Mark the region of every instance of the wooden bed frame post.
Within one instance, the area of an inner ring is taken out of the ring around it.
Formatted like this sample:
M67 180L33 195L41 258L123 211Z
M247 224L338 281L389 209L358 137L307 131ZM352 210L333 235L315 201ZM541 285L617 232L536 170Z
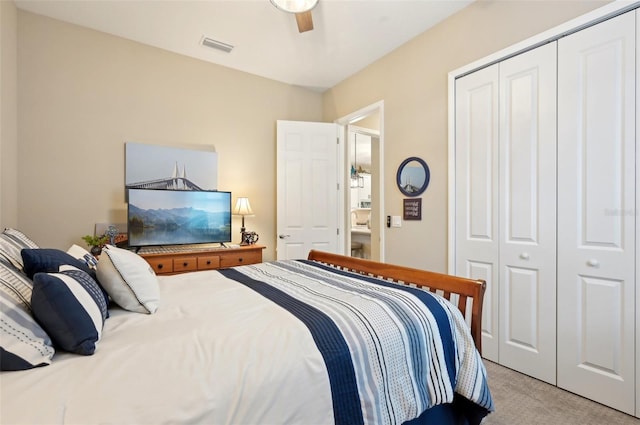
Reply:
M417 286L438 294L451 301L453 294L458 296L457 307L465 318L470 324L470 330L477 349L481 354L481 325L484 293L486 289L486 282L482 280L475 280L456 276L433 272L357 258L313 250L308 254L308 259L353 272L380 278L400 284ZM468 313L467 302L470 298L472 307Z

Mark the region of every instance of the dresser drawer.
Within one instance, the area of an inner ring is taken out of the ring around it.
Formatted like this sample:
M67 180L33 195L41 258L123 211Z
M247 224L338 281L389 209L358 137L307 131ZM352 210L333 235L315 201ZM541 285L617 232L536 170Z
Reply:
M220 256L220 267L224 268L242 265L258 263L262 261L262 251L252 251L250 252L246 252L232 253L224 254Z
M156 274L161 274L172 273L174 269L173 266L173 259L165 257L163 258L144 258L150 265Z
M220 267L220 256L216 255L211 256L207 255L208 256L199 256L197 260L197 270L203 270L216 269Z
M180 272L193 271L198 270L198 257L194 256L190 257L183 257L175 258L173 262L173 272Z

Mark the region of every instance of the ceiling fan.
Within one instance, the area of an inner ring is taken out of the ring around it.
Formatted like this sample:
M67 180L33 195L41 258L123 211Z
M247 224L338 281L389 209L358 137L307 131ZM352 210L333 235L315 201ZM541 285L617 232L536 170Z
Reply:
M312 30L314 29L311 10L317 5L319 0L270 0L273 5L280 10L295 14L296 22L300 33Z

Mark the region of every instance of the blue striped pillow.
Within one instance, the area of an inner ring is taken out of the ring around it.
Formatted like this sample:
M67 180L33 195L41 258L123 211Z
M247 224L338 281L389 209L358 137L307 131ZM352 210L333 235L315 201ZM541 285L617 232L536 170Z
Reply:
M96 346L101 337L102 331L107 315L107 305L101 289L93 278L85 272L72 266L65 265L60 267L60 271L56 273L35 273L34 278L33 295L31 300L34 316L51 338L55 347L71 352L83 355L90 355L95 352Z
M60 267L64 265L69 265L84 271L95 278L95 272L84 262L61 250L52 248L38 248L36 249L22 249L21 254L23 262L23 271L27 276L32 278L37 272L55 272L59 271Z
M30 303L32 289L30 280L0 256L0 370L5 371L23 370L50 364L55 351L50 338L35 320L31 314Z
M75 244L74 244L65 252L68 254L84 263L94 272L97 268L97 264L98 260L90 252L83 248Z

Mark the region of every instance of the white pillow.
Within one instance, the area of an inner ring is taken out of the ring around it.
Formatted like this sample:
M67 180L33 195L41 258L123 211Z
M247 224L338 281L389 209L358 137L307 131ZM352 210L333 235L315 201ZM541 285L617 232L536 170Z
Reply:
M141 257L131 251L110 245L106 245L103 249L97 267L97 278L114 302L124 309L135 312L151 314L157 310L159 303L159 288L156 274L147 262Z

